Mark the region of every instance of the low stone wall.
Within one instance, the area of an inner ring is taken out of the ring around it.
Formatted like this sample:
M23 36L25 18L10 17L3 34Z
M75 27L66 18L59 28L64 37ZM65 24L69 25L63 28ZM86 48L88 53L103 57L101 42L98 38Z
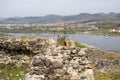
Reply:
M10 63L14 63L15 65L19 67L20 66L29 65L32 57L33 56L39 53L44 52L49 49L56 47L52 45L54 44L54 45L56 44L54 40L53 39L41 38L32 38L34 37L30 38L25 38L25 37L23 38L0 38L0 64L5 64L5 65Z
M33 54L37 53L35 54L46 51L46 49L49 49L54 46L51 45L56 43L55 42L53 39L41 38L35 38L31 37L33 38L29 38L23 37L25 38L0 38L0 51L4 51L6 53L13 55L18 54L22 54L23 53L24 54L35 53Z
M30 68L27 74L26 75L25 80L94 80L93 71L91 65L92 64L90 60L88 60L88 56L85 50L79 48L73 47L60 46L56 44L56 43L53 39L41 38L0 38L0 55L1 59L0 60L0 64L9 64L7 63L17 62L17 63L22 65L23 64L30 64ZM30 57L20 54L25 54L30 55L28 54L33 54L34 58L33 56L32 61Z
M40 53L34 56L34 57L30 65L30 70L26 76L26 79L24 80L94 80L93 71L92 72L91 62L87 59L88 57L84 51L79 48L74 48L76 47L71 48L59 46L53 49L46 50L46 52Z

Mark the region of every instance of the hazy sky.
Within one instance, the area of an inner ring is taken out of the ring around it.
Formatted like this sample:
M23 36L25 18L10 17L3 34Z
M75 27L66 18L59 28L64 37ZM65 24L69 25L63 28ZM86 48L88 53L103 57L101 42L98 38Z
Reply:
M21 17L28 16L44 16L49 14L64 15L70 15L82 13L91 13L106 12L104 13L115 12L120 13L120 0L0 0L0 17L12 17L17 16Z

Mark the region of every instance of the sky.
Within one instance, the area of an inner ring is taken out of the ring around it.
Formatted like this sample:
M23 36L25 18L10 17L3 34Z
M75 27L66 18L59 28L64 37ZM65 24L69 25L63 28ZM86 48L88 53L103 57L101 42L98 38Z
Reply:
M34 16L43 16L51 14L60 15L74 15L82 13L97 13L102 12L106 13L113 12L120 13L120 0L0 0L0 17L4 18L9 17L13 17L17 16L17 17Z

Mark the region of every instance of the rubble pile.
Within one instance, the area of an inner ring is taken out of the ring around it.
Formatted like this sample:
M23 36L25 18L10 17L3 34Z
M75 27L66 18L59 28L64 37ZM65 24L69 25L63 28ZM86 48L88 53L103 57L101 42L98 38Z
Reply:
M34 56L33 60L31 62L30 66L30 70L28 74L27 73L26 78L25 80L94 80L93 73L91 65L91 62L86 58L88 57L84 51L85 50L81 50L83 49L73 47L69 48L64 46L65 47L61 46L59 46L53 49L46 50L46 52L40 53Z
M22 54L22 53L26 54L33 53L38 53L46 51L46 49L51 48L52 47L52 43L53 44L56 42L52 39L42 38L0 38L0 51L4 51L6 53L13 55L18 54Z
M21 66L24 66L29 65L31 60L32 56L28 56L31 55L36 55L38 53L46 51L48 49L54 48L55 47L51 45L56 43L55 42L55 41L52 40L54 39L40 38L0 38L0 64L6 64L4 65L11 63L9 64L13 63L11 64L15 63L14 64L19 67Z
M56 43L53 39L43 38L0 38L0 64L6 64L14 62L19 64L21 65L26 64L30 64L30 68L28 72L25 76L25 80L94 80L93 72L91 64L92 64L90 60L88 60L88 56L84 49L72 46L73 47L64 46L60 46L56 44ZM35 55L32 55L32 60L30 57L26 56L31 53ZM23 55L24 53L25 55Z

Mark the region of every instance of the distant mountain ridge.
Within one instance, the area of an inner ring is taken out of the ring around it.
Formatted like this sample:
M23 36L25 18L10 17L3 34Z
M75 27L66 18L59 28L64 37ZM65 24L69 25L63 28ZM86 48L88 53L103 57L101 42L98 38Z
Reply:
M86 13L81 13L77 15L64 16L56 15L53 14L42 17L14 17L5 19L0 21L0 23L45 23L58 22L73 21L78 21L76 20L82 21L97 20L110 19L110 18L115 19L120 19L120 13L116 13L112 12L107 14L105 13L98 13L94 14Z

